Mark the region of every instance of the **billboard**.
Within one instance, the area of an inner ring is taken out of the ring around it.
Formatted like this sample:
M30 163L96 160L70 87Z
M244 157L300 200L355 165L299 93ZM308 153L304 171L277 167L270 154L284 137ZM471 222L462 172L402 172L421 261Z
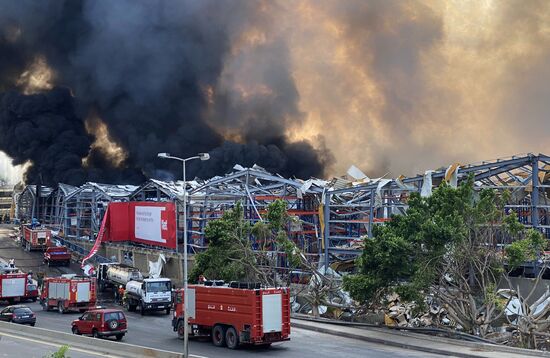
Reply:
M138 242L144 244L176 249L176 233L175 206L173 203L143 202L118 202L116 203L110 203L106 215L109 215L107 233L105 241L114 241L118 242L123 241Z
M133 224L133 229L131 232L134 241L146 244L175 248L175 233L176 229L175 220L175 209L173 203L130 202L130 217Z

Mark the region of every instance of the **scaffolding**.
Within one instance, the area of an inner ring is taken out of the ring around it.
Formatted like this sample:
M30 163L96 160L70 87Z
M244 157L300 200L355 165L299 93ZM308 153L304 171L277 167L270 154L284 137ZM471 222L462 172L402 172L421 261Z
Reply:
M279 199L284 200L288 206L287 212L294 219L288 224L287 231L290 238L307 254L318 257L321 239L321 232L318 221L321 188L309 183L306 189L303 181L287 179L270 173L258 166L251 168L243 168L237 165L235 171L222 177L215 177L206 181L199 181L195 180L186 182L189 201L187 207L187 216L188 244L189 252L194 253L204 250L208 244L204 234L205 227L209 221L220 218L225 210L232 208L240 201L243 206L245 219L252 223L258 222L266 212L269 203ZM175 202L177 210L176 214L178 242L183 244L183 203L184 191L182 182L167 182L150 179L136 190L129 198L133 201L156 201ZM251 237L253 247L258 248L259 246L255 239Z
M549 195L550 191L550 156L527 154L466 165L454 164L446 168L427 171L422 175L406 178L402 177L395 179L380 179L360 185L337 188L327 191L323 202L325 219L323 252L325 263L338 259L353 258L361 252L362 237L372 237L373 226L382 224L390 219L391 215L404 213L408 207L407 202L410 193L417 192L424 196L430 195L432 188L437 187L443 181L459 183L472 175L475 182L475 189L480 190L484 188L510 191L513 203L505 206L507 212L516 212L521 223L528 227L533 227L543 232L546 237L550 237Z
M17 212L16 214L17 218L23 222L30 222L34 218L38 219L43 217L45 202L53 190L52 188L39 185L27 185L19 195L17 199ZM37 197L37 187L39 194Z
M236 166L236 171L223 177L215 177L190 192L190 202L188 206L188 219L189 244L196 250L204 249L208 244L204 234L204 230L209 221L220 218L224 211L235 206L236 202L241 202L244 210L244 217L252 224L260 220L264 220L268 205L276 200L284 200L287 205L287 213L291 218L286 228L289 237L311 261L316 261L320 253L321 233L319 218L319 207L325 181L315 179L306 182L294 179L287 179L270 173L258 166L247 168ZM255 238L251 237L253 249L258 249L261 245Z
M43 199L36 201L35 186L28 185L18 198L18 204L20 216L18 218L23 222L28 222L35 218L55 230L59 231L59 235L67 238L91 240L97 236L102 219L109 202L128 201L130 194L136 190L138 186L126 185L117 185L88 182L78 188L61 182L55 190L49 189L47 192L43 186L41 190Z

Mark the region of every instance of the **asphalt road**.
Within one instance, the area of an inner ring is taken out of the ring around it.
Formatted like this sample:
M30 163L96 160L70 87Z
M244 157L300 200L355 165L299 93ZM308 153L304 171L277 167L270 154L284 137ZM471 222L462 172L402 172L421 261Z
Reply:
M246 347L235 350L215 347L209 341L190 340L190 354L201 357L243 357L247 356L278 357L314 357L319 358L350 357L436 357L425 353L395 348L382 345L295 328L291 332L291 341L274 344L268 348ZM171 315L165 315L160 313L142 316L138 313L130 312L125 312L128 320L129 331L122 341L126 343L179 352L183 351L183 341L178 339L176 333L172 331L171 322ZM6 230L0 228L0 258L8 258L15 257L17 266L21 266L35 270L45 269L41 264L41 255L37 253L28 253L17 247L15 243ZM62 315L56 312L45 312L38 303L28 303L29 307L37 313L37 327L70 333L71 321L79 317L79 313L68 313ZM105 300L101 305L112 306L112 302ZM49 274L55 276L55 268Z
M293 329L291 335L291 341L274 344L269 348L245 347L235 351L224 348L214 347L208 340L190 340L190 353L197 356L206 357L242 357L246 356L279 357L314 357L318 358L351 357L436 357L422 352L404 350L347 338L343 338L301 329ZM125 312L128 321L129 331L122 341L126 343L180 352L183 350L183 341L177 338L171 327L171 316L159 313L142 316L138 313L130 312ZM37 313L37 327L70 333L71 321L78 318L79 313L67 313L62 315L56 312L44 312L38 303L30 303L29 307ZM103 304L109 308L113 304Z

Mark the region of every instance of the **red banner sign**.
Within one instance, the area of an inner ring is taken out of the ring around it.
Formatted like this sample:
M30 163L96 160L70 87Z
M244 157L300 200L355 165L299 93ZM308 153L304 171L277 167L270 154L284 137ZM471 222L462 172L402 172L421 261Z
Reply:
M176 249L176 231L175 208L174 203L140 202L121 202L109 204L109 219L108 238L103 241L123 241L138 242L144 244L155 246L160 246L173 249Z
M107 207L107 209L103 218L99 233L94 244L94 245L90 251L87 256L82 259L81 265L82 269L85 265L86 261L87 261L96 254L100 247L101 243L105 238L108 229L110 225L109 224L110 215L109 214L109 207Z

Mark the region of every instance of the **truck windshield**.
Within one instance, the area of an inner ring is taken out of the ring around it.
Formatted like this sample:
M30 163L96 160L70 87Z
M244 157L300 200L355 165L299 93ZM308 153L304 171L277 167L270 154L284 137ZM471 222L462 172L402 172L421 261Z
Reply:
M171 283L168 281L163 281L159 282L148 282L147 285L147 292L151 292L152 293L157 292L161 292L170 291L171 289Z

